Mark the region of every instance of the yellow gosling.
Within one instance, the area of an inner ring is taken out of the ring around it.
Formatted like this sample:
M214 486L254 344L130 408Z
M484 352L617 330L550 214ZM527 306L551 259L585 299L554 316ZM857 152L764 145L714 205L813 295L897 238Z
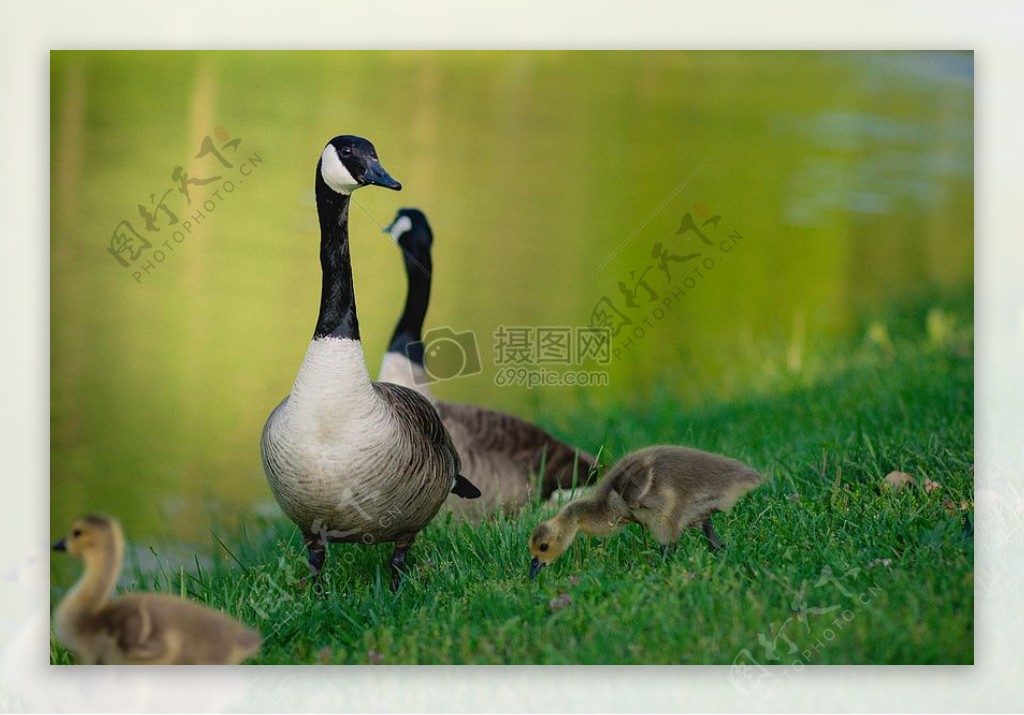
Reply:
M530 572L531 578L564 553L578 532L594 536L610 535L626 524L639 523L648 528L656 540L667 548L678 542L684 528L701 526L712 549L725 548L710 522L712 513L728 511L742 495L761 484L762 476L737 460L690 448L662 445L636 450L622 458L588 495L570 502L554 517L538 525L531 537L529 548L531 556Z
M260 634L218 611L170 595L142 593L110 598L122 565L124 541L120 525L110 517L93 515L76 520L69 535L54 545L54 550L66 552L84 560L84 572L79 581L57 607L54 616L57 639L74 654L78 662L84 664L237 664L256 653L261 645Z

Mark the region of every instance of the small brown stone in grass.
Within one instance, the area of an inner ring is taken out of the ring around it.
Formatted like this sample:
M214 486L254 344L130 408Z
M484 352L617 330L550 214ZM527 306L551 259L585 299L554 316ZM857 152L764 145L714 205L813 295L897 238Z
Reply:
M885 486L897 490L907 485L914 485L914 479L910 474L900 471L891 471L885 478L883 484Z
M572 598L567 594L564 593L549 602L549 606L552 612L556 612L572 604Z

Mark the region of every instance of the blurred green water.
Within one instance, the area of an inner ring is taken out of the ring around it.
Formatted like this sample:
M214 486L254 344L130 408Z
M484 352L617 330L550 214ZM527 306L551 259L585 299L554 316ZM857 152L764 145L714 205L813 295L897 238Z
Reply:
M360 322L371 371L375 371L405 295L399 252L379 231L401 205L421 207L435 231L435 284L427 326L473 332L482 354L482 373L435 385L438 396L507 409L558 428L560 415L589 406L620 404L657 389L691 402L700 393L732 398L766 365L799 373L804 353L849 335L859 316L923 292L962 289L973 282L973 57L967 53L274 53L58 52L51 56L51 515L56 535L73 516L91 509L111 512L124 519L130 536L198 539L218 508L245 509L272 501L259 465L258 436L268 412L290 388L315 323L319 292L318 231L312 193L313 168L325 141L339 133L361 134L374 141L385 167L406 186L400 195L370 188L358 193L350 227ZM501 326L586 326L604 298L620 316L619 357L601 368L611 376L608 388L497 387L493 333ZM153 244L126 268L108 251L112 233L123 218ZM194 179L222 178L190 188L190 206L171 175L179 165ZM651 254L657 242L673 254L702 256L668 265L669 279ZM154 207L169 189L165 204L179 222L158 210L150 233L137 206ZM688 211L713 245L677 230ZM207 135L231 168L212 155L195 158ZM647 278L630 308L621 289ZM579 435L582 446L596 449L601 434ZM690 271L710 256L715 265L698 277ZM179 244L172 237L188 220L191 229ZM134 279L148 259L154 268Z

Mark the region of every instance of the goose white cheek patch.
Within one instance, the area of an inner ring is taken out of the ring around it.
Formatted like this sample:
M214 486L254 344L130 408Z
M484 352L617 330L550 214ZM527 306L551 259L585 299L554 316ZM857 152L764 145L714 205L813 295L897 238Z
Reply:
M402 216L397 220L396 220L390 228L389 232L393 240L398 241L405 233L411 229L412 225L411 219L407 216Z
M326 183L332 190L345 195L351 194L360 185L351 175L341 160L335 147L329 144L324 150L321 157L321 172Z

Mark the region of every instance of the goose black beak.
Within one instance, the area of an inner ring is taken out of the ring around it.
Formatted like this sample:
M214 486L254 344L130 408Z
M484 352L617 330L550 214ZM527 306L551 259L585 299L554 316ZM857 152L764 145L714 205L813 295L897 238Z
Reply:
M66 544L66 540L67 539L63 538L58 541L52 545L52 550L60 552L67 552Z
M373 161L369 166L366 171L363 178L364 183L371 184L398 191L402 188L400 183L389 175L379 162Z
M536 556L531 561L530 566L529 575L531 579L534 579L545 566L546 564L542 563Z

